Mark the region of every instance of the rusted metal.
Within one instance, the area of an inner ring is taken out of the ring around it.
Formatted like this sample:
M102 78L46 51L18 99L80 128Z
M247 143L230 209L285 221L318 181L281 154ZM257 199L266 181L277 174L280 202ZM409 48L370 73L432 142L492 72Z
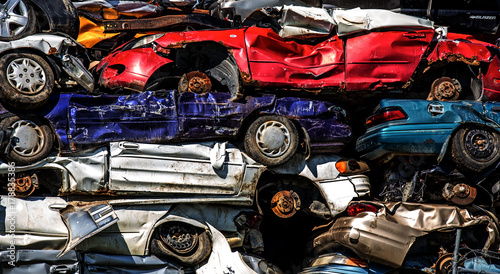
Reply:
M442 77L435 80L431 86L431 91L428 96L427 100L434 100L445 101L456 100L459 96L462 89L460 82L456 79L452 79L448 77Z
M20 176L15 179L15 196L18 197L26 197L32 194L35 190L39 188L38 178L36 174L31 175L21 174L20 175Z
M283 190L278 192L272 197L271 204L272 211L279 217L284 218L289 218L295 215L298 209L299 211L301 206L301 202L300 198L296 192L289 190Z
M458 205L467 205L473 202L477 195L477 189L464 183L454 185L447 183L443 189L443 197L447 200L452 202Z
M177 15L168 15L152 18L131 19L111 20L104 20L104 28L105 32L137 31L157 30L160 29L182 26L197 26L211 28L227 28L231 27L231 23L229 21L221 20L206 14L181 14Z
M212 84L210 79L205 73L198 71L192 71L182 76L179 82L179 92L188 92L203 93L208 92L212 89Z

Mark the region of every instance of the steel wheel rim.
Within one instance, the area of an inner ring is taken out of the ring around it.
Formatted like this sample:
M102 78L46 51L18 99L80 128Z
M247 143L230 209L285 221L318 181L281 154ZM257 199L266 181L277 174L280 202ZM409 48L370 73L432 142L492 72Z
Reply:
M27 26L28 22L28 9L24 2L20 0L7 0L4 4L0 4L0 37L12 37L18 35L24 31Z
M46 75L44 70L40 64L33 60L29 58L19 58L10 62L7 68L7 78L10 85L23 94L32 95L39 93L45 87L46 81Z
M161 237L162 241L166 244L173 250L180 254L186 254L190 252L197 246L198 242L198 234L195 229L187 229L184 227L178 225L174 225L167 228L162 229Z
M11 143L11 147L14 151L20 155L27 157L33 156L37 154L42 150L45 143L44 135L42 129L31 121L23 120L17 121L12 125L13 130L12 137L15 141Z
M466 150L469 155L476 160L481 161L488 161L492 159L498 150L498 149L495 145L495 141L492 134L486 130L474 129L467 132L465 136L465 142Z
M256 133L256 140L259 151L266 156L274 158L279 157L285 154L289 149L291 140L289 131L285 125L280 122L276 121L267 121L261 125L258 129Z

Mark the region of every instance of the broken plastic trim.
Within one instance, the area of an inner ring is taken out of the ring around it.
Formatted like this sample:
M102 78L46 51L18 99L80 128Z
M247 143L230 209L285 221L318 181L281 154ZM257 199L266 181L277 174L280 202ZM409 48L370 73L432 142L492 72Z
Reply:
M80 208L75 208L71 206L67 207L61 211L61 217L68 229L69 234L68 239L64 248L57 256L59 258L67 252L75 247L84 240L100 232L110 226L118 222L118 217L111 206L108 204L99 204L97 205L93 205Z

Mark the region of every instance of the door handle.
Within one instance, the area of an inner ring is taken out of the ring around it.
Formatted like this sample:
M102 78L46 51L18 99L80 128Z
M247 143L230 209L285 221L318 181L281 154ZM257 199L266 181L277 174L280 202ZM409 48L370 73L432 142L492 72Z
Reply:
M139 149L139 144L135 143L126 142L122 142L120 143L119 144L119 148L125 150L135 150Z
M408 38L410 39L425 38L426 36L426 34L424 33L416 33L412 32L414 33L404 33L403 36Z

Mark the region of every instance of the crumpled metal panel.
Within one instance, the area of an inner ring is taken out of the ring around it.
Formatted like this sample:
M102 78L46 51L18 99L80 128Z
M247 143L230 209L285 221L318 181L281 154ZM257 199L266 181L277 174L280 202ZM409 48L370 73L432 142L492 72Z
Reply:
M491 62L496 55L495 52L498 52L498 48L496 48L491 44L481 41L475 39L469 35L457 34L448 32L447 39L440 39L436 46L427 58L429 64L437 61L458 62L466 63L467 64L477 66L482 62Z
M222 233L218 231L212 226L209 223L208 226L212 235L212 245L213 243L212 252L208 260L208 262L196 270L197 274L225 273L239 273L258 274L254 270L249 267L242 259L241 255L237 252L232 252L230 247L226 239Z
M341 86L344 81L344 69L345 71L343 42L337 36L333 36L324 41L314 45L307 43L301 43L291 40L285 40L271 29L249 27L245 33L245 37L247 48L249 65L252 72L251 76L258 86L280 86L310 88L337 87Z
M72 137L71 142L77 144L90 144L101 143L124 140L133 141L143 141L156 142L170 140L176 138L178 129L176 103L175 102L174 94L169 92L154 96L152 92L146 92L131 96L89 98L74 96L69 102L69 127L68 132Z
M152 3L152 1L124 0L85 0L83 1L73 1L74 6L81 12L84 12L91 15L95 18L100 19L117 19L120 15L131 16L138 18L154 15L160 11L160 7Z
M64 47L72 46L76 46L78 45L75 40L72 39L65 36L38 33L19 39L11 41L0 41L0 53L13 49L17 49L28 48L35 49L49 55L60 53Z
M406 28L417 28L415 29L427 28L434 29L433 22L430 20L393 12L391 11L379 9L363 9L355 8L357 9L343 10L332 10L334 20L338 24L337 31L339 36L343 36L358 32L380 28L382 29L403 27Z
M107 273L138 274L146 272L150 274L177 274L183 272L182 268L170 261L158 258L154 256L138 256L116 255L93 253L84 253L82 257L81 269L83 274L100 273Z
M493 220L487 216L473 216L468 210L453 206L432 204L422 204L398 202L390 202L389 203L361 201L365 203L373 204L380 208L376 214L371 212L360 213L355 217L343 217L338 219L328 231L315 238L313 245L319 247L335 242L339 243L353 250L361 258L393 267L400 267L406 255L416 238L432 232L468 227L480 224L487 224L487 232L489 237L484 246L486 250L499 239L499 232Z
M282 15L279 21L281 28L279 35L284 38L291 38L289 37L304 39L309 38L326 36L330 35L336 25L335 22L325 9L321 9L310 7L305 7L289 6L285 5L282 11Z
M65 199L57 197L49 197L41 199L29 197L22 199L4 195L0 195L0 249L5 250L10 246L10 242L14 239L16 249L23 249L27 248L36 249L62 249L67 239L67 229L62 220L59 213L59 209L64 208L67 204ZM15 230L12 235L10 231L10 226L13 219L15 223Z
M45 273L50 274L56 273L75 274L80 273L80 265L78 255L75 251L70 251L58 259L57 255L60 251L56 250L27 250L17 249L15 251L15 255L9 254L10 250L4 251L0 251L0 261L4 267L2 269L2 273L7 274L15 274L34 273L41 274ZM12 261L10 256L15 256L14 264L15 268L8 264Z

